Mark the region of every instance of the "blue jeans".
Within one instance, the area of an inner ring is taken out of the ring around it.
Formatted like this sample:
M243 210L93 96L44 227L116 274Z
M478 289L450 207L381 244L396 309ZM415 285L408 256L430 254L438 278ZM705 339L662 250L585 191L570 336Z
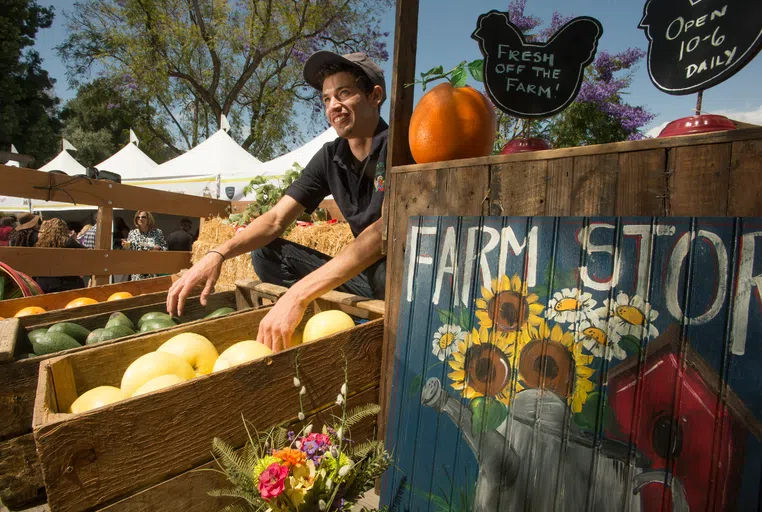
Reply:
M257 276L261 281L282 286L289 287L330 260L331 257L318 251L299 244L278 238L266 246L251 252L252 263ZM373 264L358 275L336 288L337 291L370 298L384 299L385 287L385 270L386 262L385 258Z

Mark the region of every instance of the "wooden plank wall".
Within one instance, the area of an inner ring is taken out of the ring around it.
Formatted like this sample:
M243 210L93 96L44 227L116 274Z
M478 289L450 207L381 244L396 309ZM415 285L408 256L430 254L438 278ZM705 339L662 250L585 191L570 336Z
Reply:
M405 243L409 217L422 215L587 216L605 215L620 216L762 216L762 128L665 139L657 139L429 164L396 166L387 173L388 232L387 291L381 389L380 438L384 438L389 394L394 378L393 367L404 264Z

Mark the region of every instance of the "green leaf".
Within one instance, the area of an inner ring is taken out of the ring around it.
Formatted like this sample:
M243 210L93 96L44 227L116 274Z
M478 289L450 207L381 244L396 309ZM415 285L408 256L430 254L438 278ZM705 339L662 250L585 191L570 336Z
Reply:
M414 377L409 387L408 393L410 397L417 395L420 391L422 386L423 378L423 374L419 374Z
M481 397L471 400L469 406L472 412L472 430L474 434L496 429L506 418L508 413L508 409L503 403L491 398L485 397Z
M624 349L628 356L632 355L639 354L640 350L640 341L637 337L630 335L625 335L620 339L619 343L620 347Z
M422 78L425 77L433 75L439 75L443 74L443 66L439 66L435 67L424 73L422 73Z
M436 309L441 323L446 324L454 324L456 325L460 323L457 316L451 311L449 310Z
M466 85L468 74L463 66L458 66L453 72L450 78L450 83L451 81L453 87L462 87Z
M467 332L470 332L472 325L471 311L465 307L460 310L460 323L461 329Z
M483 71L484 61L483 59L479 59L473 61L468 64L468 69L471 75L475 80L480 82L484 82Z

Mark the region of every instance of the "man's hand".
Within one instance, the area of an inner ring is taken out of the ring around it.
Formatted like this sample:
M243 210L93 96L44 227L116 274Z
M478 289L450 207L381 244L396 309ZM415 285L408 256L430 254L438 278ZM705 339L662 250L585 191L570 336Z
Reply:
M201 294L200 299L201 304L205 306L207 303L207 297L212 291L216 282L220 275L223 259L218 253L209 253L184 274L170 287L167 298L167 311L170 315L182 316L184 304L187 298L197 284L205 281L205 286Z
M259 326L257 340L267 346L275 352L277 352L290 346L291 338L296 328L303 317L307 304L295 298L295 294L290 291L283 295L276 303L271 310L262 320Z

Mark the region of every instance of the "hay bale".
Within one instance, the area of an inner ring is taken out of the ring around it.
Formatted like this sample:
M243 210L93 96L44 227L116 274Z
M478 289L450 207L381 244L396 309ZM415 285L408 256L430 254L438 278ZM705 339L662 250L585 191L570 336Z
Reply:
M291 230L285 239L317 250L332 257L354 239L348 224L344 222L333 224L320 223L307 227L297 226ZM193 245L192 260L194 264L202 258L212 249L233 238L236 229L218 216L207 220L203 223L197 240ZM257 279L248 253L223 262L221 273L216 286L216 291L230 290L235 288L235 281L243 279Z

